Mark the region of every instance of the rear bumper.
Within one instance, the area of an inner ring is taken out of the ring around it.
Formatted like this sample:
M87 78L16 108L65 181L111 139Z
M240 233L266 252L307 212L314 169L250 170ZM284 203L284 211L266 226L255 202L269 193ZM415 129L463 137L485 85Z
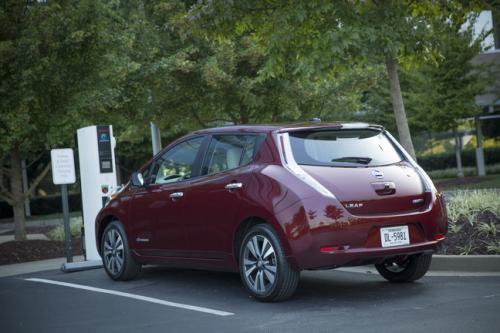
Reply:
M333 251L330 253L322 253L320 252L316 255L310 255L307 262L296 263L302 269L309 269L313 270L330 269L343 266L355 266L379 263L387 259L395 256L419 254L422 253L431 254L437 251L440 245L441 241L431 241L427 242L397 247L385 248L359 248L343 250Z
M290 262L298 269L321 269L377 263L394 256L436 252L447 230L447 219L444 204L439 194L434 194L430 204L422 210L399 214L364 216L356 216L351 214L337 202L319 197L305 199L291 206L277 216L283 227L289 247L287 254ZM410 245L385 248L381 247L380 228L404 225L409 227ZM325 253L320 250L325 247L333 247L335 251Z

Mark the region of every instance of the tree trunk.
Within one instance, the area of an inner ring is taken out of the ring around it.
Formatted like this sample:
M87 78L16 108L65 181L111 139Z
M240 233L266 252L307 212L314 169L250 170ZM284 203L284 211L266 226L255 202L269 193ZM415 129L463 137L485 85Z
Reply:
M386 58L386 65L390 86L390 94L397 127L400 140L401 144L410 155L416 160L416 157L412 141L407 119L404 106L400 85L397 69L397 61L393 58Z
M25 215L24 208L24 198L22 184L22 178L21 159L19 151L17 147L12 150L11 155L11 164L10 187L10 191L12 195L13 200L14 226L15 240L17 241L26 240Z

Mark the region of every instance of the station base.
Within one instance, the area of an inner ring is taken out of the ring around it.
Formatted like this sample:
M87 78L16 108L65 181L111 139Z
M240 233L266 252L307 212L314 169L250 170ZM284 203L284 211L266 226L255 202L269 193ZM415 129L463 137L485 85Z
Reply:
M61 267L62 271L67 273L81 271L85 270L98 269L103 267L103 265L102 260L88 260L84 261L67 263L63 263Z

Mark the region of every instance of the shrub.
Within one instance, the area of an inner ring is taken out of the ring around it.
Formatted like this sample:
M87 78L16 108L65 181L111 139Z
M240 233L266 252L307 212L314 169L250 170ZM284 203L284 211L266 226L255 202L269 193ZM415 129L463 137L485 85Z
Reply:
M435 170L429 171L427 172L430 177L435 180L436 179L453 178L457 177L457 168L447 168L449 169ZM500 173L500 164L490 165L486 166L486 174L496 174ZM476 167L464 167L463 170L464 176L468 177L471 176L476 176L477 172Z
M453 223L458 221L460 217L464 217L471 224L475 223L478 215L486 210L488 210L498 216L500 216L500 201L498 197L500 195L500 191L494 190L483 189L479 190L459 190L446 198L449 220Z
M498 197L500 194L500 190L485 189L480 190L458 190L446 196L446 203L448 212L449 224L449 231L444 249L444 253L458 254L500 254L500 201Z
M424 157L418 157L418 162L424 169L429 171L432 170L448 169L449 168L456 167L456 158L454 152L448 152L446 153L436 154ZM500 163L500 148L485 148L484 150L485 164L495 164ZM471 149L467 149L462 151L461 155L463 167L472 167L476 166L476 154L475 150Z
M75 237L80 236L81 232L82 224L82 218L80 217L72 217L70 220L70 230L72 237ZM54 229L48 232L47 237L52 240L63 241L65 240L65 236L64 225L59 225Z

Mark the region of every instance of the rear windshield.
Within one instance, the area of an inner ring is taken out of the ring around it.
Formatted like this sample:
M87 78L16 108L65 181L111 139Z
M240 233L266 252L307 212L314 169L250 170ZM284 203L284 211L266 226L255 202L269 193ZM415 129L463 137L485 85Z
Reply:
M371 166L378 166L396 163L402 160L400 155L388 139L381 131L368 129L358 129L354 130L324 130L289 132L291 147L295 160L298 164L324 166L358 167Z

